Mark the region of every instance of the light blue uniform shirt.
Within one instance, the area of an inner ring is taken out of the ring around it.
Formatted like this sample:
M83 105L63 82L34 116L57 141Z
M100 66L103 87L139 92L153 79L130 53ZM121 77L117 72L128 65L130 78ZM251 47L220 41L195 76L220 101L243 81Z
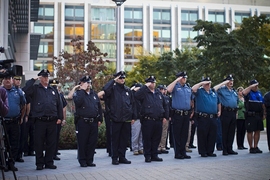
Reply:
M182 85L178 82L177 82L172 92L172 108L174 109L183 110L187 110L191 109L191 100L192 92L190 87L185 84L184 86L180 86Z
M21 105L25 105L26 103L25 97L23 91L19 88L15 88L14 86L9 90L6 89L8 95L8 99L9 107L8 114L4 117L12 117L10 118L16 117L20 115L21 107Z
M218 106L217 106L219 102L218 99L218 97L216 93L210 89L209 93L203 88L199 88L195 94L195 100L196 106L195 104L196 109L196 112L200 112L210 114L217 114Z
M234 89L230 90L229 90L227 86L221 86L223 87L219 88L217 92L221 103L222 105L223 106L233 108L237 108L238 100L238 96L235 90Z

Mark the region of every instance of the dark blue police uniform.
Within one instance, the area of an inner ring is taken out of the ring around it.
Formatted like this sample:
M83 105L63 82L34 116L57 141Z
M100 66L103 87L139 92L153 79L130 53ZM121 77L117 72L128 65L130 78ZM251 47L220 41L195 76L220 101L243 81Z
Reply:
M78 90L74 93L73 98L75 104L76 114L75 112L76 126L76 131L78 147L78 160L81 167L95 166L94 162L94 156L95 148L97 143L98 135L98 122L102 122L102 110L101 106L100 101L97 94L91 89L88 90ZM91 83L90 77L86 76L80 79L81 83Z
M143 144L144 150L145 162L158 161L162 161L162 159L158 157L158 147L161 139L162 131L162 124L163 118L169 119L169 110L164 97L159 90L155 89L153 93L146 85L143 85L135 94L135 98L139 100L141 103L141 120L142 128ZM156 81L154 76L151 76L144 81L147 82L155 83Z
M35 148L36 156L36 162L37 170L41 170L45 167L45 168L54 169L58 168L53 164L53 158L55 150L56 142L56 131L57 133L56 127L56 123L58 119L63 120L63 106L58 92L54 88L49 85L45 88L41 83L37 84L34 84L36 80L32 79L27 81L26 85L23 89L26 95L31 97L31 114L33 118L35 118L34 144ZM43 70L37 75L43 78L48 78L49 74L49 70ZM46 142L45 157L43 153L45 141Z

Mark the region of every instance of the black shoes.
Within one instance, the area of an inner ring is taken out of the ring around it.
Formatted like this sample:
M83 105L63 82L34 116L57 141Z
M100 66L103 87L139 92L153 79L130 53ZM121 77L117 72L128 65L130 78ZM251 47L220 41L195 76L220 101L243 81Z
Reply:
M157 155L156 157L152 157L151 160L152 161L156 161L160 162L164 160L163 159L158 157Z
M232 150L233 151L228 152L229 155L238 155L238 153Z
M59 152L57 152L57 155L61 155L61 153Z
M57 166L53 165L45 165L45 168L48 169L57 169Z
M230 154L229 153L225 151L223 151L222 155L226 156Z
M201 154L201 157L208 157L208 155L206 154Z
M81 165L80 163L80 167L87 167L87 164L86 163L82 163Z
M216 157L217 155L213 153L210 154L209 152L207 155L209 157Z
M92 163L87 163L87 166L92 167L96 167L96 164Z
M191 156L185 155L181 155L179 156L175 156L175 159L191 159Z
M112 162L113 165L119 165L119 161L117 159L113 159Z
M170 151L164 150L158 150L158 154L168 154L169 152Z
M37 165L36 170L43 170L43 166L41 165Z
M243 147L238 147L238 150L244 150L249 148Z
M130 161L125 158L119 158L119 163L124 164L131 164L131 161Z
M151 161L151 158L145 158L145 162L148 163L152 162Z
M262 151L257 147L255 148L250 148L250 153L254 154L258 153L262 153Z
M16 162L24 162L24 159L20 158L18 158L17 157Z
M14 166L14 164L13 163L9 163L8 168L8 170L14 171L18 171L18 168Z
M195 148L197 147L195 146L194 146L193 144L191 145L187 148L192 148L190 149Z
M54 155L53 160L59 160L61 159L57 156L55 156Z

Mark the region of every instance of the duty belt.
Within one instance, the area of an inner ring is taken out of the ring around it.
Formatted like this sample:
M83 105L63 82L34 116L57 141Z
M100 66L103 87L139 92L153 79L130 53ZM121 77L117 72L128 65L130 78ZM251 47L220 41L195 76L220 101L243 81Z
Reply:
M236 112L238 109L238 108L224 107L223 105L222 109L226 111L232 111Z
M210 114L200 112L198 113L195 114L199 117L210 118L217 118L217 114Z
M56 121L57 119L57 117L51 116L43 116L41 117L36 117L36 120L44 121L45 122Z
M145 119L143 120L149 120L158 121L162 121L162 118L154 118L147 116L142 117Z
M17 123L18 121L19 116L17 117L6 117L5 116L4 121L6 124Z
M174 109L174 111L173 109L174 113L179 114L181 116L185 116L190 115L188 114L192 111L184 110L180 110Z
M77 115L78 118L83 119L85 123L91 123L95 122L96 118L90 118Z
M249 111L245 113L247 114L245 115L249 116L262 115L264 113L258 112Z

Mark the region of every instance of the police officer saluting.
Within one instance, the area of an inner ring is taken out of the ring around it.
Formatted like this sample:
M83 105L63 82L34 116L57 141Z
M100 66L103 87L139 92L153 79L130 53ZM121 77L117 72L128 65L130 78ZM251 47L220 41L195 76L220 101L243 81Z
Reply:
M196 84L192 87L192 90L195 94L195 100L196 106L195 104L196 111L195 109L195 114L198 124L197 128L198 148L199 154L203 157L216 157L216 154L213 153L215 145L217 133L217 117L220 116L221 107L219 101L218 102L218 97L214 89L211 89L211 81L209 77L208 77L206 78L205 78L200 82Z
M75 117L76 131L77 135L78 151L78 160L81 167L86 167L88 166L93 167L97 166L93 163L94 159L94 155L95 149L97 143L98 135L98 127L102 122L102 110L101 106L100 101L97 94L93 91L91 83L91 79L89 76L85 76L80 79L80 90L78 90L74 93L73 98L75 105L76 110Z
M155 89L156 83L156 79L154 76L150 76L145 80L146 84L139 89L135 94L135 98L141 101L142 108L141 109L141 119L142 129L143 141L145 161L148 163L152 161L163 161L163 159L158 157L158 147L161 139L162 133L162 124L163 120L169 119L169 110L164 97L159 90Z
M63 106L58 92L54 88L49 85L49 78L48 78L50 71L44 69L38 73L39 78L40 82L39 84L34 84L37 79L33 78L27 82L25 87L23 89L26 95L31 98L31 112L32 116L35 120L34 143L36 155L36 169L41 171L44 167L50 169L55 169L58 167L54 165L53 158L56 146L56 124L60 124L63 119ZM43 155L44 145L45 141L46 143L45 156Z

